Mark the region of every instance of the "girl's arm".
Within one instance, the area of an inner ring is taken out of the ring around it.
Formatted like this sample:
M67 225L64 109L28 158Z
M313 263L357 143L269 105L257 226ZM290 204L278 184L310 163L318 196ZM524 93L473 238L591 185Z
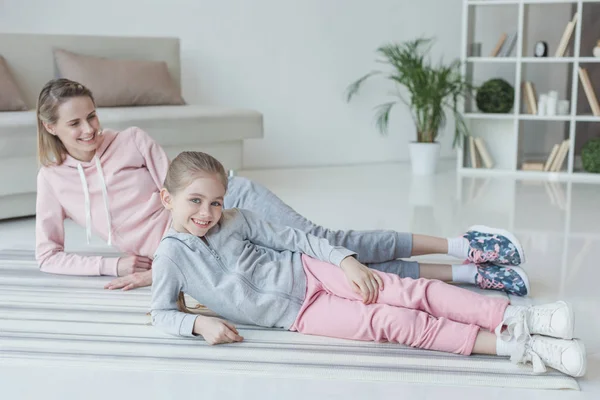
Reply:
M180 292L184 286L185 278L176 264L168 258L164 256L158 256L153 260L152 275L152 292L151 313L153 325L165 332L172 335L190 337L194 337L194 326L197 315L180 312L177 307L177 300Z
M51 187L40 170L37 180L36 221L36 248L35 255L41 271L50 273L72 275L85 275L89 276L108 275L117 276L117 266L119 258L109 258L97 256L81 256L64 252L64 221L66 217L63 208L53 192Z
M164 183L170 162L166 153L159 144L144 131L136 127L133 128L134 142L140 153L145 160L147 168L154 182L159 190L163 188Z
M190 337L200 335L211 345L223 343L239 342L243 340L234 325L227 321L217 318L180 312L177 305L178 296L184 286L185 277L176 264L166 256L160 256L154 259L152 271L152 294L151 313L153 325L171 335Z
M256 214L247 210L237 209L246 221L246 237L252 242L259 245L281 251L286 250L300 252L319 260L339 266L345 258L357 254L347 249L339 246L333 246L325 239L317 237L297 229L285 226L274 225L262 219Z

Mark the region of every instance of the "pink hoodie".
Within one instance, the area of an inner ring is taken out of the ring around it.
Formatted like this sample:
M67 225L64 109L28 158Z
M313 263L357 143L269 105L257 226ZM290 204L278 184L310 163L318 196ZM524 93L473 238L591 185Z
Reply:
M64 219L69 218L87 228L88 242L93 231L123 252L152 258L164 233L169 229L171 214L162 206L159 193L165 179L169 163L168 157L160 146L147 134L139 128L131 127L119 133L108 130L103 131L104 139L91 162L81 162L67 155L65 162L59 166L42 167L38 173L37 184L36 225L36 258L43 272L74 275L108 275L117 276L117 258L107 258L98 256L86 257L64 252Z

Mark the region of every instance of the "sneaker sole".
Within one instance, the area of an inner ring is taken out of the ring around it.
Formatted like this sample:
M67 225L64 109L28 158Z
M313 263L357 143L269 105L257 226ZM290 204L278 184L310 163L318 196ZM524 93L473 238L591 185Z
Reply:
M575 377L581 377L585 375L586 374L587 366L587 356L585 347L582 341L578 339L574 339L573 341L577 346L582 356L582 365L579 371L578 372L573 374L572 376Z
M524 264L526 260L524 251L520 242L515 235L508 231L502 229L492 228L482 225L475 225L468 228L468 231L476 231L484 233L493 234L497 234L505 237L511 241L515 246L520 258L522 264ZM501 265L504 266L509 266L507 265Z
M523 280L527 291L527 294L523 296L519 296L522 297L529 296L531 290L529 280L527 275L523 268L514 266L512 267L507 267L505 268L510 268L516 271ZM512 294L518 296L520 295L514 294Z
M564 301L559 301L559 303L561 303L567 306L568 310L570 331L564 336L558 337L564 339L569 339L567 340L573 339L574 333L574 313L571 304Z

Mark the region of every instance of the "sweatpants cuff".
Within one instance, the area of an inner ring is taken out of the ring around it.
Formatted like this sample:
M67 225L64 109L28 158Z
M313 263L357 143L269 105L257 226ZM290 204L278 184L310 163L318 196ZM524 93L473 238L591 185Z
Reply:
M403 233L397 232L397 241L395 253L395 259L402 258L410 258L412 254L412 243L413 241L411 233Z
M403 261L402 266L402 270L400 276L403 278L408 278L419 279L420 277L420 267L418 262L414 261Z

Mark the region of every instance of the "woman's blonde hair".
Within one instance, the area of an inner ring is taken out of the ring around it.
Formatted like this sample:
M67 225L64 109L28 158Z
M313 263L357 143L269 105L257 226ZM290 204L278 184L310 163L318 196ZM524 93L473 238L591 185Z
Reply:
M196 175L200 173L215 174L223 185L226 192L228 184L228 177L222 164L215 158L205 153L201 152L186 151L179 154L170 164L164 184L165 189L171 194L175 194L182 190L186 187L194 180ZM178 310L182 312L193 313L191 309L186 304L183 292L179 292L177 303ZM193 309L203 308L203 305L197 305Z
M81 97L89 97L95 105L94 97L89 89L79 83L66 79L62 78L49 81L42 89L39 96L37 106L38 154L38 159L40 164L44 166L55 165L61 165L67 152L66 148L60 139L56 136L49 133L43 124L53 124L57 122L58 118L58 108L70 98Z

